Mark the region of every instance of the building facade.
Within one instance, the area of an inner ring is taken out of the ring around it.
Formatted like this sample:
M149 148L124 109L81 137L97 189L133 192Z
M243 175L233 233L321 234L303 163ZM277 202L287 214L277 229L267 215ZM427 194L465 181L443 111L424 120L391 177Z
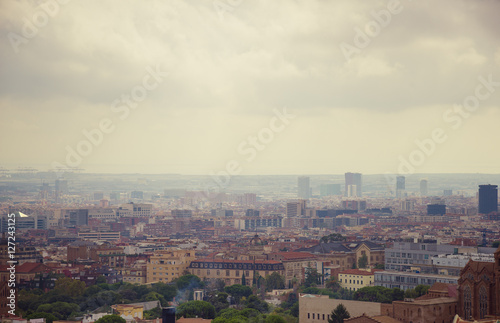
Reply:
M257 274L262 277L265 277L275 272L281 275L284 275L284 267L282 263L278 261L268 260L243 260L221 259L212 259L206 258L192 261L188 268L189 272L203 279L213 280L222 279L226 285L242 284L243 276L245 277L245 284L250 286Z
M467 320L476 320L483 319L494 316L500 316L500 248L498 248L494 254L495 262L481 262L470 260L460 273L460 278L458 282L459 287L458 291L459 316Z
M195 250L172 249L168 250L156 251L149 259L147 265L147 283L156 282L169 282L183 275L190 265L191 262L195 260Z

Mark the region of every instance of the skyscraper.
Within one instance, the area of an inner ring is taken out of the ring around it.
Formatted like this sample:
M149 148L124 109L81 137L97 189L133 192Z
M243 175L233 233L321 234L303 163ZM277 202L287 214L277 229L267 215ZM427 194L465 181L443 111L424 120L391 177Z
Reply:
M308 199L310 196L310 179L309 177L301 176L302 177L298 177L298 197L302 199Z
M360 173L345 173L345 196L350 197L361 197L362 195L362 174Z
M498 192L497 185L491 185L479 185L479 201L478 212L482 214L488 214L492 212L498 212Z
M405 176L397 176L396 181L396 197L399 198L403 197L404 196L405 186Z
M428 183L427 179L422 179L420 182L420 195L423 196L427 196L428 192Z

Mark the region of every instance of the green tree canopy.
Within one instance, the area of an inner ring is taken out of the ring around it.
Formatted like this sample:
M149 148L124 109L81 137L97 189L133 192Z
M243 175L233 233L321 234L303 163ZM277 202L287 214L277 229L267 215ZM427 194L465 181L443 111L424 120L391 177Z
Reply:
M189 301L181 304L177 307L176 311L176 315L177 319L182 317L189 318L193 318L198 317L206 319L214 319L216 312L215 307L211 304L207 302L203 301L199 301Z
M106 315L95 321L95 323L126 323L126 320L121 317L117 315L111 314L113 315Z
M313 287L322 283L321 282L322 275L318 273L316 269L314 268L307 268L305 273L306 277L304 284L305 287Z
M358 268L367 268L368 264L368 258L366 254L362 255L358 260Z
M426 285L417 285L415 288L415 292L417 293L417 297L423 296L423 295L427 294L428 290L429 290L430 286Z
M266 290L269 291L276 289L284 289L285 287L285 278L277 272L273 272L272 274L267 276L265 279Z
M59 302L39 305L36 311L37 312L43 312L52 314L58 318L58 320L65 319L67 319L73 313L77 313L80 309L78 305L73 303L62 302L58 301Z
M82 296L86 286L84 282L79 280L76 280L66 277L62 278L60 278L56 281L54 290L63 295L65 295L71 297L77 297Z
M191 289L191 290L196 289L202 288L203 287L203 283L199 277L195 275L189 274L180 277L175 280L175 283L178 290Z
M329 323L343 323L345 319L351 318L350 317L350 315L346 308L343 304L339 304L332 312L329 319L328 320Z
M282 317L278 315L268 315L265 320L264 323L287 323L285 319Z
M252 291L250 287L237 284L233 284L235 285L227 286L225 288L225 292L229 294L234 298L237 303L239 303L242 297L247 297L251 295Z

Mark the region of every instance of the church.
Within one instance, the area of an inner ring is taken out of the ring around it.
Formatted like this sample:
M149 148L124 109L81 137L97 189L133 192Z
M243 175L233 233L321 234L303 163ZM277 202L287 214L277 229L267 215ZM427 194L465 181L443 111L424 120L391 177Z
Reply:
M494 252L494 262L482 262L470 260L460 273L460 278L458 281L458 315L463 319L467 321L500 318L500 247Z

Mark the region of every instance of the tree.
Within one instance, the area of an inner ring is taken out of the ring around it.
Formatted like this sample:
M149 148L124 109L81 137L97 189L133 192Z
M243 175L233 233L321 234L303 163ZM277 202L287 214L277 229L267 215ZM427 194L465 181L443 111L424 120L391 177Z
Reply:
M63 295L65 295L71 297L78 297L82 295L85 289L85 283L82 281L69 278L65 277L66 278L60 278L56 281L54 290Z
M248 285L246 283L246 278L244 272L242 275L241 284L244 286Z
M407 289L404 293L404 298L406 298L413 299L418 297L418 295L416 291L414 290L416 289Z
M207 302L203 301L199 301L189 301L181 304L177 307L176 312L176 318L178 319L182 317L189 318L193 318L198 317L206 319L214 319L216 312L215 307L211 304Z
M322 275L318 273L316 269L314 268L307 268L305 273L306 277L304 284L305 287L312 287L321 284L321 281Z
M269 308L269 304L267 302L263 301L261 301L258 297L254 295L250 295L246 301L246 303L245 304L248 309L254 309L262 313L267 312L268 312Z
M333 277L325 283L325 287L332 290L333 292L337 292L338 291L342 288L338 281Z
M126 320L121 317L117 315L112 314L110 315L106 315L102 317L95 321L95 323L126 323Z
M252 291L250 287L237 284L233 284L235 285L227 286L225 288L225 292L229 294L234 298L236 303L239 303L242 297L247 297L251 295Z
M143 315L144 319L149 320L162 317L161 308L162 307L157 307L150 310L145 310L143 313Z
M51 323L54 321L58 320L57 317L50 313L42 312L36 312L34 313L29 315L25 318L32 320L31 319L41 318L45 318L46 319L46 323Z
M419 297L423 295L427 294L428 290L429 290L430 286L426 285L417 285L415 288L415 290L418 296L416 297Z
M328 321L330 323L343 323L345 319L351 318L350 317L350 315L345 306L341 303L333 310Z
M278 315L268 315L265 320L264 323L287 323L285 319L282 317Z
M98 284L107 283L107 281L105 277L101 275L102 276L97 277L96 282L94 283Z
M174 285L168 285L162 282L155 284L152 286L152 290L162 295L166 301L171 301L176 296L178 291L176 286Z
M367 258L366 254L363 254L358 260L358 267L361 268L366 268L368 264L368 256Z
M73 303L62 302L58 301L58 302L39 305L36 311L37 312L41 312L50 313L57 317L59 320L68 318L73 313L77 313L80 309L78 305Z
M385 270L383 269L385 269L385 265L383 264L375 264L374 268L377 269Z
M271 291L275 289L284 289L285 287L285 278L278 273L277 272L273 272L272 274L267 276L265 279L266 291Z
M222 292L213 291L207 294L207 301L212 304L215 308L217 312L218 312L229 307L229 303L226 299L230 296L226 293Z
M500 241L495 241L494 243L493 241L492 247L494 248L498 248L500 245Z
M185 289L189 289L193 290L194 289L198 289L203 287L203 283L199 277L195 275L189 274L188 275L184 275L180 277L175 280L176 286L179 291L181 291Z
M225 287L225 281L222 279L217 279L215 282L215 290L221 292L223 292Z

